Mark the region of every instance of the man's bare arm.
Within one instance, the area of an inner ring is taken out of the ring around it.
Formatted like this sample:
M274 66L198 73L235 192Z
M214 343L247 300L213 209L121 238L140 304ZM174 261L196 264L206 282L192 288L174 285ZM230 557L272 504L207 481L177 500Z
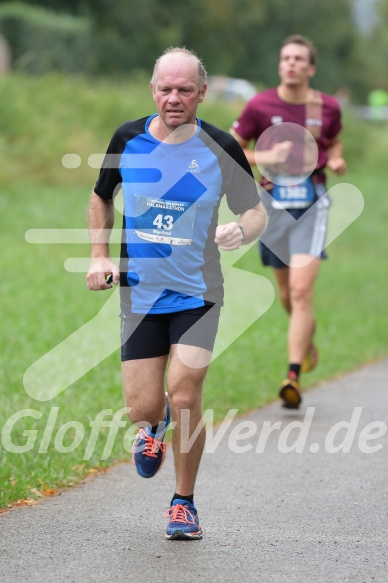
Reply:
M233 222L223 225L219 225L216 230L215 242L219 245L220 249L226 251L237 250L242 244L248 244L257 239L262 235L266 228L268 220L267 212L261 202L254 207L241 214L238 222Z
M338 135L330 141L328 151L328 158L327 167L331 170L338 175L342 175L346 172L347 168L346 162L343 158L343 150L342 141Z
M293 146L292 142L288 140L276 143L270 150L260 150L258 149L252 150L248 148L249 142L240 136L232 129L229 131L241 146L248 161L251 166L273 166L285 164Z
M95 291L108 289L112 287L111 285L106 283L106 274L111 272L114 284L118 283L120 278L119 271L116 265L111 259L109 245L110 234L114 224L114 206L111 200L106 201L93 192L90 198L88 210L88 220L89 234L91 246L91 264L86 277L88 288Z

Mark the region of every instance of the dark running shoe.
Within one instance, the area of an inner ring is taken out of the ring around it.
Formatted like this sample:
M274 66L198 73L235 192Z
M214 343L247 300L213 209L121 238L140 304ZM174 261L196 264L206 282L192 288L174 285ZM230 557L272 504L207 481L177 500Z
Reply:
M296 379L292 378L287 378L282 382L279 394L279 396L283 401L282 407L289 409L298 409L302 401L301 391L301 387L299 383Z
M169 540L194 540L202 538L202 531L199 522L197 510L194 504L182 499L176 499L171 506L165 513L165 515L169 520L165 537Z
M170 412L167 397L166 399L166 419L160 424L162 429L155 434L152 433L150 428L147 427L139 429L138 433L133 445L133 461L139 475L144 478L152 478L161 468L165 459L166 447L164 440L167 429L170 422Z

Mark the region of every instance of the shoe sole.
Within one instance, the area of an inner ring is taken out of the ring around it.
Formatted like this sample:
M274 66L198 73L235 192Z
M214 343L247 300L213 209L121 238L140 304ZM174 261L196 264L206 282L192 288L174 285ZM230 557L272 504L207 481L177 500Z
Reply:
M164 463L165 459L163 459L157 471L154 473L147 475L140 470L139 469L133 457L132 458L132 462L135 467L137 473L141 478L146 479L150 479L154 477L161 469Z
M302 401L302 397L297 389L291 385L287 385L280 390L279 396L283 401L282 407L290 409L298 409Z
M317 347L312 343L310 346L307 354L302 362L301 371L303 373L309 372L316 368L319 359L319 355Z
M195 532L197 533L187 533L183 531L179 530L175 531L170 536L167 532L165 536L167 540L197 540L202 538L202 532L200 531Z
M135 459L135 454L133 451L132 456L132 462L139 476L145 479L149 479L155 476L161 469L164 463L166 454L164 453L159 467L154 473L146 475L137 465ZM165 392L165 396L167 405L168 407L168 394L169 393ZM167 433L167 429L170 422L170 412L168 416L169 417L169 421L167 425L166 431ZM136 439L133 446L135 449L136 445L135 447ZM164 437L163 435L163 439L164 441Z

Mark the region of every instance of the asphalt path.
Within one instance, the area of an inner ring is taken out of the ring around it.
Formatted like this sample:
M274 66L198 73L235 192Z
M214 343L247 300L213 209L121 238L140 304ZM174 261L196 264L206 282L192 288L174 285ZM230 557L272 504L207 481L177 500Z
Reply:
M99 581L156 583L160 581L225 583L238 580L243 582L384 583L388 582L388 547L387 536L388 514L388 360L383 360L305 392L303 406L298 413L282 409L279 402L208 430L207 442L196 488L196 502L204 535L201 541L167 541L164 537L166 521L163 515L174 489L172 451L168 447L166 462L160 473L149 481L139 478L132 464L123 464L56 497L44 499L35 506L12 510L0 516L0 583L71 582L95 582Z

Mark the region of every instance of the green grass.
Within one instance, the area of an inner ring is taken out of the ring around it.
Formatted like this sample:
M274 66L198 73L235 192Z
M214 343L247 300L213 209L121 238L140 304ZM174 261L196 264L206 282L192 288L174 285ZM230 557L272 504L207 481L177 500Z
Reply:
M88 257L88 244L28 244L24 235L28 229L85 228L87 201L98 172L87 165L89 154L104 151L114 128L127 119L153 112L152 98L135 84L122 85L54 76L36 79L12 76L2 78L0 138L3 171L0 180L0 231L3 267L2 288L2 324L0 332L0 392L1 396L0 429L19 411L34 410L39 418L25 416L16 422L11 434L12 443L21 446L31 439L32 449L23 453L7 452L4 433L0 449L0 509L17 500L37 497L37 492L76 483L91 471L129 457L129 434L124 445L124 436L130 425L120 428L109 457L102 459L110 428L101 428L91 458L83 460L92 428L90 424L101 410L112 409L106 420L123 407L119 355L117 351L83 376L65 391L50 401L42 402L29 397L23 386L23 374L32 364L96 315L110 293L91 293L86 289L84 273L68 273L63 266L68 257ZM330 258L322 267L316 291L316 310L319 324L317 334L321 357L320 367L302 379L306 388L387 355L388 335L385 323L387 275L384 268L388 251L386 228L388 217L388 200L384 193L387 176L384 153L388 146L385 128L373 128L349 118L345 135L351 170L345 180L359 187L365 198L365 211L328 249ZM276 299L271 308L245 331L210 367L204 394L204 407L214 409L216 421L221 421L230 408L238 408L241 413L261 406L277 398L278 383L285 372L287 319ZM241 107L210 103L201 105L200 115L227 130ZM272 272L261 267L254 245L236 264L239 269L261 275L273 282ZM79 169L65 170L61 164L62 156L69 152L77 153L83 161ZM95 349L96 338L92 337L66 365L72 367ZM69 448L76 443L79 447L67 453L57 452L58 447ZM46 425L57 411L57 415L50 434ZM235 310L241 310L240 297L235 297Z

